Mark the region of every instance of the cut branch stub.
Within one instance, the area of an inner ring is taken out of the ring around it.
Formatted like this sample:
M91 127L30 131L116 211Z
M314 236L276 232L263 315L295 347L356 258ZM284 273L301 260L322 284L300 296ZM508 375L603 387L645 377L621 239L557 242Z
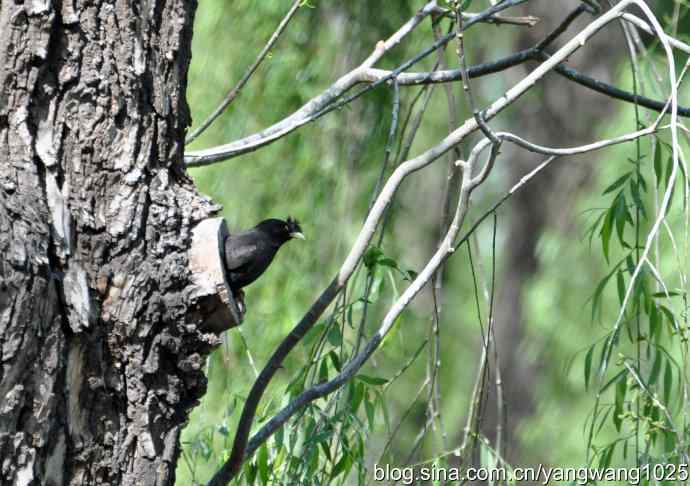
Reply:
M196 300L198 311L205 316L203 330L218 333L239 325L243 321L244 311L244 305L240 306L227 281L224 263L224 240L229 234L225 220L221 218L211 218L203 221L196 226L193 231L193 240L190 252L189 264L193 277L194 288L192 297Z

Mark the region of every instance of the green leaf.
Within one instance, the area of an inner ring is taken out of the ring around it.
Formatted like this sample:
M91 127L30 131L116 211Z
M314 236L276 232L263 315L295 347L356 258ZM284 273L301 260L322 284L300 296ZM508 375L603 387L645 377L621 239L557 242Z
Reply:
M361 383L352 382L350 388L350 404L352 413L356 413L362 401L364 395L365 389L363 384Z
M661 328L662 320L662 316L658 310L656 305L652 305L651 310L649 315L650 331L650 340L652 340L658 335Z
M673 159L672 155L669 155L666 166L666 173L664 177L665 188L666 187L668 187L670 180L673 168Z
M348 452L345 452L333 469L331 473L331 479L333 479L345 471L349 469L351 462L350 456Z
M612 232L614 214L613 207L606 212L606 216L603 221L602 228L600 232L601 239L602 243L602 247L606 262L609 263L609 250L610 240Z
M679 296L681 296L685 294L684 292L670 291L668 292L657 292L652 294L651 297L656 298L669 298Z
M656 183L657 189L662 181L663 176L662 145L657 143L655 152L654 157L654 168L656 179Z
M324 360L321 360L321 364L319 370L319 382L324 382L328 381L328 362L326 359L322 359Z
M317 448L311 448L309 453L307 471L307 476L313 476L317 469L319 464L319 456Z
M329 331L327 338L329 343L335 347L339 347L342 343L342 334L340 328L337 323L334 323Z
M631 178L630 184L630 188L632 197L636 207L640 212L643 218L647 219L646 209L641 197L639 190L639 186L641 179L635 180Z
M624 300L626 288L625 285L624 276L623 278L623 273L620 269L617 273L617 289L619 301L622 304Z
M390 267L391 268L398 269L398 265L396 261L394 259L387 257L383 257L385 258L380 258L377 263L382 266Z
M608 367L609 360L616 340L614 335L612 334L605 340L602 349L599 362L599 376L602 377L605 371ZM602 393L615 380L615 376L614 379L610 380L600 391Z
M387 379L379 377L373 377L365 375L356 375L356 378L370 385L379 386L387 383L388 381Z
M676 328L676 322L674 314L667 307L663 305L659 305L659 309L666 317L672 329L675 330Z
M331 350L328 355L330 358L332 362L334 369L338 372L340 372L342 367L341 364L340 359L337 354L334 350Z
M626 221L632 225L634 224L631 216L628 210L626 199L622 192L617 196L613 206L614 210L614 214L613 218L615 222L616 231L619 241L622 246L625 246L624 236L624 232Z
M255 481L257 474L257 469L255 464L251 463L247 463L247 464L244 469L245 478L247 484L252 485Z
M618 381L623 379L624 380L627 374L627 369L623 369L612 378L601 388L600 393L602 394L612 385L618 383Z
M623 185L630 177L633 173L634 172L628 172L615 181L604 190L602 194L603 195L607 194L614 191Z
M317 337L321 334L325 327L325 323L321 322L315 325L308 331L303 340L304 344L308 346L312 344Z
M370 399L368 392L364 401L365 409L370 430L373 431L375 422L375 408L374 404Z
M655 384L657 379L658 378L662 363L662 353L658 349L655 353L655 357L650 374L648 381L648 383L650 386Z
M591 226L587 229L588 239L588 245L591 250L592 242L596 230L602 222L603 218L607 216L608 212L606 211L602 211Z
M633 259L632 254L628 254L625 260L627 268L628 274L632 276L634 274L635 268L635 263Z
M633 294L634 298L639 301L640 305L644 308L648 308L651 302L651 299L648 286L648 271L643 266L638 273L638 277L635 283Z
M282 448L284 441L284 427L282 426L280 427L279 427L274 436L275 440L276 448L278 449Z
M324 453L329 462L332 462L332 458L329 445L327 441L325 440L321 440L323 441L319 441L319 445L322 449Z
M263 484L268 484L270 473L268 465L268 450L266 444L265 444L260 447L259 452L257 458L257 464L259 476Z
M294 397L300 394L304 389L305 378L305 374L302 373L297 377L288 385L286 390L289 395Z
M624 461L628 456L628 444L629 444L628 440L625 440L623 443L623 451L622 453Z
M593 355L596 344L590 347L585 357L584 369L585 388L588 389L590 380Z
M645 177L641 174L643 173L638 173L637 176L638 185L641 192L647 192L647 183Z
M606 447L606 448L602 454L599 463L599 469L605 469L609 467L611 463L612 458L615 448L616 444L615 442L610 445Z
M608 406L605 412L602 416L598 427L596 432L598 435L601 431L606 422L609 415L610 415L612 408Z
M383 256L383 252L381 248L377 246L372 246L368 248L363 257L363 261L366 267L371 270L376 266L378 262Z
M627 381L624 377L618 381L616 385L615 402L615 408L614 413L612 418L615 426L619 433L621 428L622 422L622 416L625 401L625 397L627 388Z
M381 408L383 414L384 422L386 430L391 430L391 419L387 405L382 392L377 389L373 389L377 397L377 402Z
M668 406L673 384L673 371L671 365L671 361L667 359L664 376L664 389L663 394L664 402L668 408Z
M591 320L594 321L598 313L600 313L600 310L602 295L606 285L617 269L620 265L620 261L607 276L605 276L599 283L593 295L592 300L592 311Z
M676 435L670 430L664 430L664 438L665 450L666 454L670 455L676 448ZM684 469L683 475L687 472L687 469ZM687 467L687 464L684 466Z

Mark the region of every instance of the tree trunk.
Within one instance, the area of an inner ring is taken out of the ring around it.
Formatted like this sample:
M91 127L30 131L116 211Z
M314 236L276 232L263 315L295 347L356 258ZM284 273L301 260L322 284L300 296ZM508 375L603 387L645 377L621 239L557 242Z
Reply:
M197 192L182 166L183 136L190 119L185 97L195 2L153 0L146 3L46 1L0 2L0 348L0 483L21 485L106 484L138 485L172 484L179 449L178 438L190 408L205 391L204 356L219 342L216 334L203 330L215 303L200 297L188 259L194 227L219 208Z

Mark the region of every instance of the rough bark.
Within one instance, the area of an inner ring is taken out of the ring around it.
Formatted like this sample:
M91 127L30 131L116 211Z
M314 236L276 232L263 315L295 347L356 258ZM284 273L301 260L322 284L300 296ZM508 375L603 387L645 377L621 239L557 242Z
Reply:
M189 410L204 391L203 358L218 341L217 335L201 330L208 310L198 302L187 259L194 226L218 209L197 192L182 167L182 140L190 119L185 94L195 2L154 0L144 3L85 1L0 2L0 397L0 483L24 485L143 484L173 484L179 434Z

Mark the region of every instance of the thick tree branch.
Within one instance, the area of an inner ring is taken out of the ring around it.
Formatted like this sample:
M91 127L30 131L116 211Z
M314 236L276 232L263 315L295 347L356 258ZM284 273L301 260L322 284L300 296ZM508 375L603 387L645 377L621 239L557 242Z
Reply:
M462 69L445 70L430 72L403 72L409 67L451 40L455 34L449 33L417 56L393 71L360 66L342 77L324 92L314 98L293 114L265 130L228 144L197 151L192 151L185 154L186 167L200 167L223 161L255 150L287 135L298 128L346 104L378 86L395 78L397 83L402 86L453 82L462 80ZM574 82L607 96L644 107L659 112L663 110L665 103L626 91L586 75L563 64L554 67L555 72ZM557 30L535 47L523 50L495 61L467 67L468 78L476 78L497 73L529 61L544 61L549 56L542 50L564 30L560 28L570 22L566 19ZM368 87L340 102L334 103L352 87L361 83L372 83ZM672 46L690 55L690 46L676 39L666 36ZM649 31L649 27L641 19L629 14L624 14L623 18L638 25L644 30ZM678 115L690 118L690 107L678 106ZM465 22L465 29L471 26L470 22Z
M433 274L440 266L471 234L479 224L473 225L472 230L456 243L454 242L466 214L469 197L472 191L485 181L494 164L496 153L492 153L488 161L475 177L466 177L461 190L457 210L453 220L437 251L422 271L386 315L379 330L370 340L363 351L350 361L336 377L327 382L318 384L302 393L264 425L252 438L247 447L246 455L251 455L280 427L302 407L337 390L355 374L372 355L404 309L428 282ZM535 153L553 155L547 161L518 182L501 201L501 204L525 185L558 156L575 155L590 152L614 145L629 142L651 134L658 130L657 121L653 127L623 135L612 139L572 148L553 148L536 145L507 132L499 132L495 135L503 140L507 140ZM487 137L476 145L468 161L462 162L467 174L471 174L480 155L489 145L496 147ZM493 207L485 215L486 217L498 208Z
M222 146L200 151L188 152L185 156L185 161L188 166L192 167L205 165L255 150L293 131L297 128L317 118L315 115L320 113L343 94L357 84L360 72L372 66L390 49L400 43L402 39L410 33L420 24L422 20L433 12L436 7L436 1L432 0L423 7L399 29L385 41L379 41L373 51L362 64L338 79L334 84L319 95L313 98L291 115L268 128L260 132Z
M312 326L351 276L369 245L381 218L403 180L408 176L433 162L478 129L478 124L474 116L446 137L437 145L418 156L403 163L392 173L375 202L355 242L337 275L297 325L281 344L269 361L252 388L244 407L230 457L216 474L209 484L214 486L223 485L236 476L248 454L247 439L261 397L271 379L287 355ZM493 118L529 90L550 71L585 44L587 40L611 21L617 18L622 10L638 0L625 0L593 21L549 58L492 104L484 113L486 121ZM432 276L435 270L452 250L452 239L443 245L387 314L378 333L367 345L360 355L344 368L343 372L354 372L371 354L391 327L396 318ZM487 166L476 178L467 177L461 191L464 198L468 198L471 191L484 180L491 166ZM254 448L280 426L272 420L273 425L259 436L261 440L251 442ZM317 387L315 391L307 390L300 400L313 399L323 390ZM290 412L283 421L302 406L289 404ZM344 383L340 376L333 386ZM461 222L465 215L461 212L457 221ZM454 224L448 232L458 232ZM466 206L466 200L462 200L459 209ZM467 163L472 167L472 159Z
M389 50L396 45L407 35L414 30L425 17L432 14L437 9L436 2L432 1L425 5L416 15L385 41L380 41L370 56L359 66L343 76L321 94L313 98L294 113L279 122L260 132L227 144L203 150L188 152L184 155L187 167L198 167L229 159L245 153L251 152L278 139L336 109L346 104L396 76L401 72L430 54L453 38L454 33L450 33L392 72L386 77L377 81L355 94L341 101L336 103L339 98L353 87L362 82L363 73L369 69ZM528 1L529 0L507 0L495 6L492 6L465 23L466 29L504 10Z

